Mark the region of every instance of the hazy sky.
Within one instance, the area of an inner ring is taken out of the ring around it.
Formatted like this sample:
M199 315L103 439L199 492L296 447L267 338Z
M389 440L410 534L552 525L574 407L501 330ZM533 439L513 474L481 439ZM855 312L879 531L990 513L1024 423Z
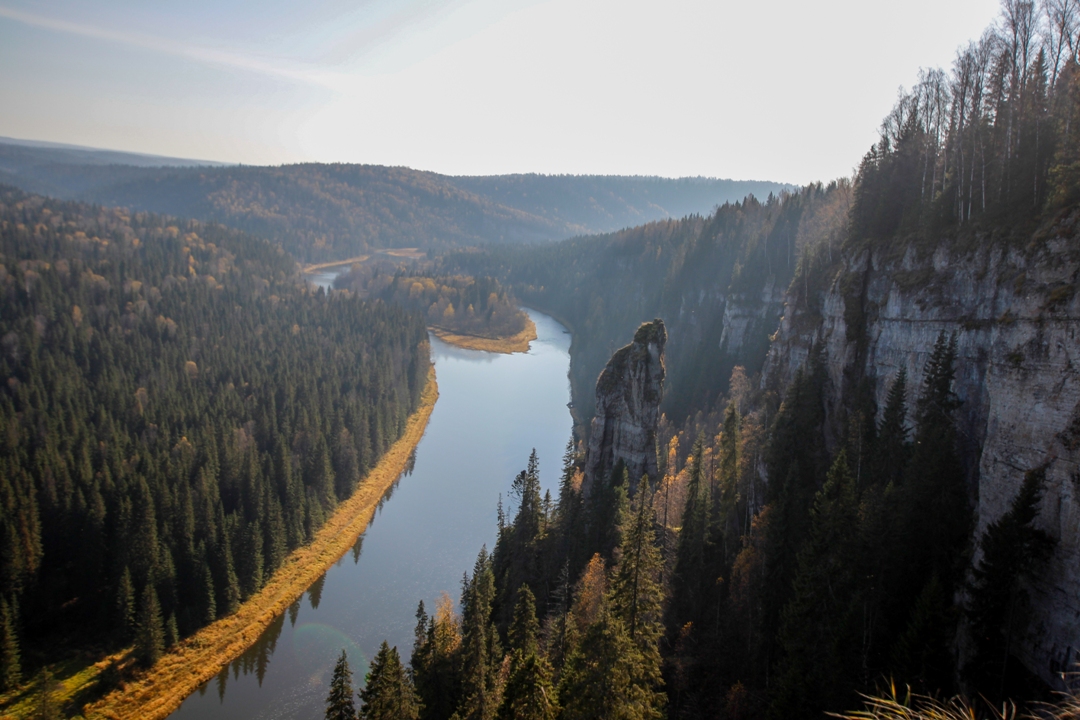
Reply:
M998 0L775 0L771 2L570 0L0 0L0 135L169 155L258 164L315 160L403 165L453 174L487 174L512 172L698 175L804 183L848 174L869 147L900 86L914 83L920 66L949 66L959 45L978 36L997 14Z

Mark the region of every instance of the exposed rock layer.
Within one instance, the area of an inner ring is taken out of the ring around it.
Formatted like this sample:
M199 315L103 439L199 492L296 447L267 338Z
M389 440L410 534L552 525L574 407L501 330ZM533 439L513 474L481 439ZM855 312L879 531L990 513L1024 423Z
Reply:
M786 387L814 344L822 344L828 372L827 409L835 429L843 386L862 376L870 382L880 412L889 387L902 367L909 373L909 412L920 389L924 368L939 332L956 333L958 350L955 390L963 404L958 417L963 454L977 513L976 537L1006 510L1019 489L1025 471L1049 461L1047 483L1037 522L1059 541L1053 557L1030 586L1033 615L1017 653L1031 670L1051 684L1062 670L1072 670L1080 650L1080 337L1080 293L1080 226L1062 224L1052 238L1023 249L990 243L962 252L950 252L945 244L922 257L910 246L902 257L887 258L883 252L868 250L846 260L817 308L800 305L791 294L766 364L763 383Z
M640 326L636 332L632 343L615 352L600 375L596 387L596 411L591 424L584 483L586 492L595 480L605 478L621 459L628 472L632 492L644 474L654 479L657 473L656 434L665 373L664 356L667 334L663 321L658 319Z

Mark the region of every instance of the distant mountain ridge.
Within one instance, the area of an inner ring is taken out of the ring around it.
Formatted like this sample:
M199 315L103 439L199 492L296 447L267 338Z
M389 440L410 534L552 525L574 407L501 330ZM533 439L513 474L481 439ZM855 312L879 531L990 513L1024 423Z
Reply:
M73 164L102 165L116 164L143 167L225 166L229 164L223 162L166 156L97 148L71 144L19 139L0 136L0 167L6 166L10 162L6 156L15 148L21 148L24 156L31 161L40 164L56 164L61 161Z
M191 161L88 149L15 144L0 137L0 182L40 194L220 223L266 237L305 262L338 260L381 247L415 247L438 249L494 243L532 243L617 230L655 220L707 213L721 203L740 200L750 193L761 198L793 187L782 183L704 178L669 179L656 177L523 175L456 177L401 167L349 164L302 164L279 166L217 166Z

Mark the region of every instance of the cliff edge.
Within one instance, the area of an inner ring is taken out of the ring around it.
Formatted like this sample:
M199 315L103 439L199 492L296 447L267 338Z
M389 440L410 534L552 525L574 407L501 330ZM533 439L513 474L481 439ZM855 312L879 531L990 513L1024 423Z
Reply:
M808 303L794 284L764 370L763 386L786 388L814 347L821 347L828 377L825 398L831 444L837 445L844 390L858 382L867 383L881 413L889 388L901 368L907 371L910 387L919 388L937 335L955 335L958 351L954 389L962 404L957 415L960 449L977 518L973 541L1008 509L1028 470L1049 463L1037 524L1058 541L1052 558L1030 583L1031 620L1015 653L1029 669L1051 685L1061 682L1059 673L1075 668L1080 647L1080 329L1080 219L1076 215L1026 246L990 241L963 248L947 242L920 249L911 244L901 253L872 248L845 257L822 294Z

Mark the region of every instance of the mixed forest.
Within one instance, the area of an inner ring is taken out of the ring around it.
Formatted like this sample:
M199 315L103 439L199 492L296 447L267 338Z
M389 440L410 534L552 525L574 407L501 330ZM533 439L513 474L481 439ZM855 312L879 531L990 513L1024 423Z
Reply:
M305 544L401 432L424 387L430 365L424 318L392 305L307 290L295 262L276 245L219 226L43 198L2 187L0 204L0 532L0 687L9 690L47 664L75 651L98 657L133 643L138 662L149 666L172 644L227 613L261 588L291 549ZM119 670L104 675L102 690L121 679Z
M275 242L303 262L337 261L379 248L412 247L435 250L492 243L526 243L556 240L579 234L615 230L655 219L707 211L717 204L755 193L762 195L790 187L781 183L702 178L678 180L650 177L513 175L461 178L397 167L348 164L303 164L274 167L147 167L153 159L130 159L106 154L0 144L0 182L41 194L221 223ZM182 163L161 158L159 165Z
M519 307L515 296L494 279L486 277L452 276L430 276L418 270L383 272L377 266L369 267L359 263L334 280L334 288L348 290L363 298L376 299L403 307L421 314L429 326L452 333L493 338L512 336L522 331L527 324L527 316Z
M578 434L567 446L556 496L542 492L535 452L500 506L495 546L481 550L457 597L418 607L412 648L382 647L362 679L341 653L327 697L327 718L452 720L642 718L788 719L854 711L873 693L872 715L902 717L958 692L975 699L969 718L1052 696L1016 653L1029 602L1026 583L1055 553L1055 540L1038 522L1048 467L1020 468L1004 514L977 527L972 465L961 424L956 334L938 333L917 377L898 372L880 406L862 363L871 308L847 261L859 255L893 261L979 247L1026 254L1080 224L1080 8L1074 0L1004 0L998 21L958 53L951 68L924 70L914 88L902 92L853 178L796 189L708 181L524 176L452 178L395 167L302 165L277 168L160 168L55 162L43 151L0 149L1 177L51 194L136 208L127 211L0 188L0 690L16 688L44 666L76 651L99 659L128 646L142 666L259 591L290 551L306 543L402 431L423 390L430 363L425 325L476 335L515 333L525 323L517 299L565 321L574 334L571 375ZM670 335L656 477L629 478L623 465L585 483L584 439L599 370L644 320L664 318ZM808 337L838 281L852 362L834 387L821 343L811 341L789 381L766 371L784 309L797 306ZM444 253L421 272L359 266L340 281L353 292L311 292L293 259L333 261L377 247L419 246ZM723 189L708 215L683 210ZM101 692L124 680L124 667L101 674ZM1076 296L1075 276L1056 301Z
M495 275L528 303L552 312L574 328L574 396L583 420L598 368L639 323L657 315L667 318L673 346L680 330L713 349L711 367L693 365L697 353L671 348L658 476L633 484L622 468L583 487L579 446L568 446L558 497L541 496L535 455L515 481L509 509L500 514L496 546L482 551L455 601L418 609L415 643L407 662L397 648L384 648L368 677L358 714L363 718L795 718L856 711L871 693L870 716L992 716L1053 695L1016 655L1028 605L1027 584L1055 551L1055 541L1038 523L1046 466L1019 470L1005 512L976 532L970 461L960 434L956 336L939 333L917 378L897 373L880 408L859 376L831 389L820 345L811 349L789 385L761 381L765 356L785 298L814 314L846 258L870 248L886 257L987 244L1027 250L1076 225L1080 190L1080 17L1073 3L1005 0L999 21L958 54L951 71L926 70L915 88L902 93L853 180L722 206L715 213L536 248L494 248L446 255L444 269ZM760 350L749 335L720 363L733 306L764 325ZM341 672L326 716L346 718L354 710ZM854 353L861 352L859 305L847 311ZM1039 710L1048 716L1075 717L1075 699ZM826 403L826 388L840 393L839 406ZM941 702L958 692L970 701ZM397 716L380 710L394 700Z

